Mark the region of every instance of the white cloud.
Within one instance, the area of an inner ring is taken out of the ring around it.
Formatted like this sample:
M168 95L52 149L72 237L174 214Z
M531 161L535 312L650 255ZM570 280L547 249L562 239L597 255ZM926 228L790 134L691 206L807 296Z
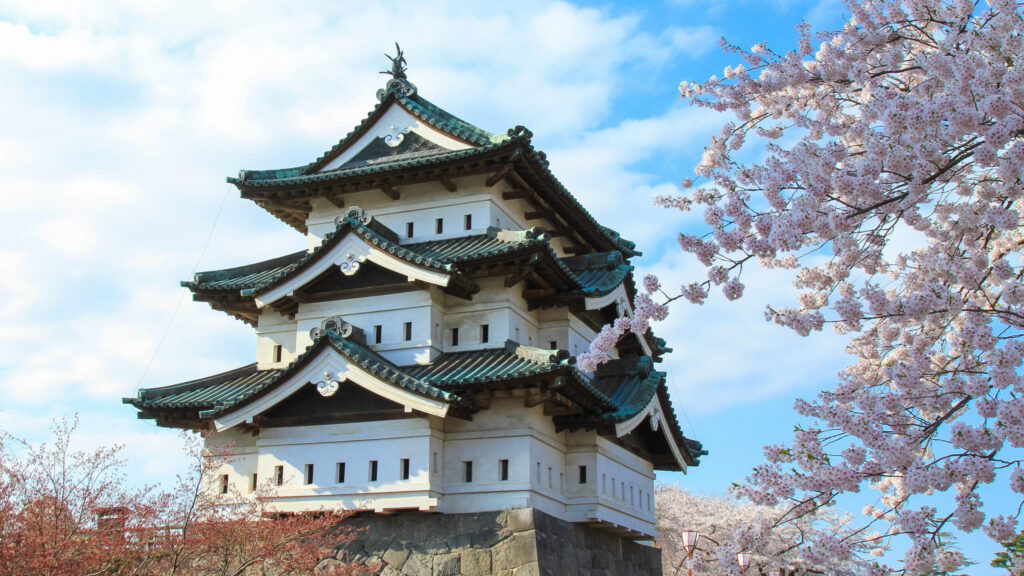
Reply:
M77 29L57 36L34 34L25 26L0 21L0 61L5 60L31 68L46 68L67 67L73 65L89 65L101 62L110 56L114 50L114 43L107 39L96 38Z

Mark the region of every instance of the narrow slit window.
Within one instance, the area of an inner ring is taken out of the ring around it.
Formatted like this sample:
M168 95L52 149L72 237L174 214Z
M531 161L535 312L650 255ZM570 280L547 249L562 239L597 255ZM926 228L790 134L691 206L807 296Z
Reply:
M480 327L480 331L481 343L487 343L489 340L489 324L482 324Z
M251 476L249 490L250 488L250 492L255 492L258 487L258 475L254 472Z
M412 322L404 322L404 341L412 341Z
M634 486L630 486L630 504L631 506L635 506Z
M549 466L547 469L547 483L549 488L553 488L553 471L552 467Z
M435 230L436 234L442 234L444 226L443 225L443 218L437 218L435 221Z
M536 462L536 481L538 485L540 485L541 479L541 464L538 460L538 462Z
M228 493L229 485L229 476L225 474L226 475L221 475L220 480L220 494L224 495Z
M607 494L607 478L605 474L601 474L602 482L602 486L601 490L602 494Z
M410 476L410 459L406 458L402 458L400 462L400 479L404 480L408 480Z
M337 462L336 465L336 482L340 484L345 482L346 462Z
M509 477L509 459L500 459L499 462L499 479L502 481L507 481Z
M467 213L464 217L464 226L465 230L471 230L472 228L472 215Z
M649 492L647 495L647 510L650 511L651 511L652 506L651 501L651 495Z
M304 483L307 485L313 484L314 465L311 463L306 463L305 468Z
M587 468L585 465L581 465L578 467L579 473L579 484L587 484Z
M414 223L412 222L407 222L406 225L406 235L408 238L412 238L414 234Z
M432 470L435 475L439 473L439 461L438 452L434 451L432 460L433 462Z
M451 337L451 341L453 346L458 346L459 344L459 329L457 328L452 328Z
M473 461L464 461L464 481L467 483L471 483L473 480Z
M378 473L378 461L372 459L369 463L369 468L368 479L371 483L377 481Z
M273 352L273 362L278 363L282 361L282 352L283 346L278 344L279 345L274 345Z
M376 344L380 344L382 341L382 325L374 325L374 339Z
M283 486L284 476L284 469L283 465L278 465L280 466L275 466L275 475L274 477L276 486Z

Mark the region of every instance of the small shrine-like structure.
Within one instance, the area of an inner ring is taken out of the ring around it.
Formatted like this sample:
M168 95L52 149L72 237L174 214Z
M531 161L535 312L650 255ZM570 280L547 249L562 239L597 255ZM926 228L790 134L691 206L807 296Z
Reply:
M625 336L615 351L617 357L588 375L574 365L604 324L632 312L634 244L597 222L561 184L523 126L494 135L464 121L422 98L407 76L400 52L375 108L347 136L311 163L294 168L243 171L229 180L247 198L308 238L308 249L246 266L200 273L184 284L198 300L251 325L256 331L256 362L227 372L169 386L142 389L124 401L161 426L205 431L208 442L231 443L233 455L209 490L246 492L269 484L275 509L286 512L326 508L429 511L449 514L533 507L562 520L594 526L638 540L655 535L654 470L687 470L705 453L699 442L684 437L674 413L663 373L655 367L668 348L651 333Z

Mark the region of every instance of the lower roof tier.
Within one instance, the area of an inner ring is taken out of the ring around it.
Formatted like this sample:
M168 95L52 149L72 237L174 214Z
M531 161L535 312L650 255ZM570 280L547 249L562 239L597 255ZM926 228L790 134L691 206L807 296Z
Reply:
M611 437L619 438L648 454L658 469L678 469L698 465L700 456L706 454L700 443L683 436L665 388L665 374L654 370L651 358L642 356L611 361L600 366L592 378L577 369L567 351L541 349L508 341L502 348L441 354L428 364L397 366L369 347L359 329L335 317L313 330L314 344L285 368L259 370L252 364L213 376L157 388L140 389L135 397L123 399L140 410L140 418L154 418L160 426L200 429L222 429L242 423L268 423L262 416L298 393L308 396L309 384L316 384L322 396L370 392L409 412L472 420L473 414L490 406L488 400L498 391L525 390L528 400L550 407L558 430L595 429ZM652 435L643 424L649 421L652 432L664 425L663 433ZM372 412L362 416L373 420Z

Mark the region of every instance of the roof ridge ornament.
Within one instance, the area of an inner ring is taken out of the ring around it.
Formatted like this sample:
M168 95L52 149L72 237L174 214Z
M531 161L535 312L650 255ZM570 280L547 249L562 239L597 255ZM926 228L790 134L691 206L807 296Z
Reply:
M378 90L377 97L379 101L383 101L389 92L393 92L400 96L411 97L416 93L416 86L407 80L407 62L404 56L404 53L397 42L395 42L396 52L396 56L385 55L391 62L391 69L379 72L383 74L391 75L391 79L386 83L385 88Z

